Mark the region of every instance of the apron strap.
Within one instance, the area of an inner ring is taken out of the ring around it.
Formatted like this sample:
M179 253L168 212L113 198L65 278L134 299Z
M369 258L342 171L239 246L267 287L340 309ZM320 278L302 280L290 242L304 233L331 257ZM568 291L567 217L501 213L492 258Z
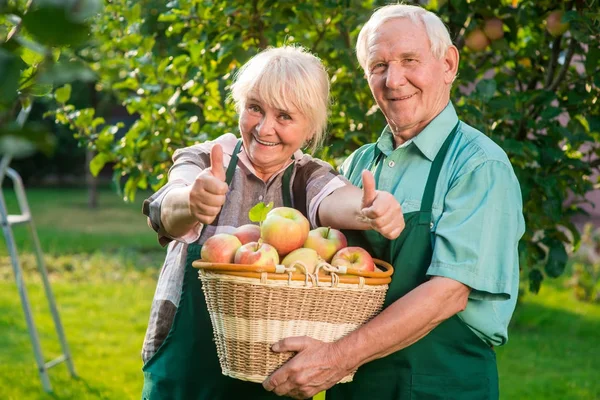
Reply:
M226 182L228 186L230 185L234 175L237 164L238 158L238 154L241 150L242 144L242 140L240 139L236 145L226 172Z
M432 164L421 203L421 212L431 212L437 181L448 150L451 143L457 132L460 121L458 121L438 152Z
M282 190L283 202L285 207L293 207L292 196L292 188L290 184L292 175L293 174L295 162L292 162L286 169L282 178Z

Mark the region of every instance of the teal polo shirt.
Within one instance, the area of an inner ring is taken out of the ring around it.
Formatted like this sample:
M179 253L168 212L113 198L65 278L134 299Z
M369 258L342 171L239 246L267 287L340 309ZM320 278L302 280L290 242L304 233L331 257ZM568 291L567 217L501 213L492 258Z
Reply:
M433 249L432 260L427 272L428 276L442 276L459 281L472 288L466 309L457 315L483 340L490 345L502 345L508 340L507 328L516 305L519 283L518 243L525 230L520 187L506 153L486 135L461 121L456 136L450 146L437 182L433 204L431 226ZM365 169L373 169L378 189L392 193L400 203L404 213L418 211L432 163L445 140L459 120L451 101L440 114L420 133L408 143L396 148L389 126L385 128L377 142L363 146L347 158L339 171L354 184L362 188L361 172ZM369 235L370 241L385 240L381 235ZM371 242L374 250L383 244ZM372 162L382 153L376 165Z

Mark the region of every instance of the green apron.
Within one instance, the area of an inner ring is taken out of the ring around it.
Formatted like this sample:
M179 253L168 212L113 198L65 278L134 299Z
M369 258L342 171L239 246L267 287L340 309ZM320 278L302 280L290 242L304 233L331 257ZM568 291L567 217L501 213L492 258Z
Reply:
M213 337L213 331L197 269L192 267L192 262L200 258L201 245L189 244L180 301L171 329L163 343L142 369L144 373L144 385L142 393L142 400L232 400L236 399L251 400L282 399L281 397L265 390L260 383L254 383L235 379L222 375ZM234 152L226 173L226 183L230 185L234 174L242 142L239 141ZM290 187L289 183L294 163L285 170L283 181L283 201L285 206L291 206L291 196L285 189ZM212 224L217 224L218 216Z
M375 399L380 400L430 400L447 399L470 400L487 400L498 399L498 377L495 353L492 348L483 342L458 316L455 315L440 324L427 335L410 346L380 359L368 363L360 367L351 383L336 385L326 393L327 400ZM404 214L406 227L398 239L389 242L376 232L368 231L360 233L355 231L349 232L348 238L351 243L364 246L379 258L390 260L395 270L385 301L385 308L427 280L426 273L432 258L431 212L437 179L450 144L455 136L458 126L458 122L444 143L432 164L419 211ZM373 165L381 164L383 160L374 160Z

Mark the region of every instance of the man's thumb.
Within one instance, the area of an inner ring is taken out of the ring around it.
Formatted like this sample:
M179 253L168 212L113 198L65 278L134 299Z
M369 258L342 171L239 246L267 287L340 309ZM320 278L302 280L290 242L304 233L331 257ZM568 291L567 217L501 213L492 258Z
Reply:
M362 204L362 208L370 207L374 201L376 196L376 186L374 177L370 170L364 170L362 173L363 191Z
M211 148L210 159L210 166L212 175L221 181L225 181L226 177L223 164L223 152L222 148L220 144L216 144Z

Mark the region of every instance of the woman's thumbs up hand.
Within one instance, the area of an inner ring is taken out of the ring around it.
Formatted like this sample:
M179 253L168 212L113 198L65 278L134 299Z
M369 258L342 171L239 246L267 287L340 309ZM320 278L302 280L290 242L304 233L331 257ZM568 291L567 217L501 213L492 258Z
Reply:
M362 215L372 228L388 239L392 240L397 238L403 230L405 226L402 210L400 205L393 195L388 192L376 190L376 183L373 175L370 171L366 170L362 172L363 192L361 207L361 211Z
M228 186L225 181L226 177L223 162L223 151L221 145L216 144L211 148L210 159L210 167L203 170L196 178L191 188L189 200L191 214L200 222L204 224L208 224L212 223L220 211L226 199L226 195L228 191Z

